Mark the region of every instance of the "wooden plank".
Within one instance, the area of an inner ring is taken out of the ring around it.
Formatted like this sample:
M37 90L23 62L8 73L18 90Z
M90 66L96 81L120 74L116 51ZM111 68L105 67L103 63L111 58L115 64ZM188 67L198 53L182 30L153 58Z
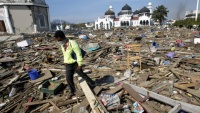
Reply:
M53 105L55 109L59 111L61 109L57 108L59 107L57 106L50 100L49 102Z
M95 97L93 93L89 87L85 80L82 79L82 77L78 77L79 82L82 89L88 101L93 112L96 113L100 112L99 109L94 109L97 107L96 104L97 102L98 104L98 101Z
M130 77L125 77L125 76L121 78L115 81L113 81L115 82L107 85L105 86L111 86L117 83L125 80L129 78Z
M149 95L150 97L157 100L172 106L177 106L175 105L181 104L181 109L188 112L194 113L198 113L200 110L200 106L198 106L194 105L179 101L175 100L172 99L158 94L151 91L149 91L143 88L133 85L129 84L134 90L141 94L145 96Z
M148 78L150 74L150 72L144 72L146 73L142 73L139 79L140 80L136 80L140 83L141 82L147 81Z
M172 109L167 113L177 113L181 110L181 106L182 105L178 104L177 105L172 108L174 109Z
M112 89L106 92L109 94L114 94L122 90L122 87L123 86L119 85L118 86L113 89Z
M148 112L146 113L161 113L157 111L156 112L155 108L154 108L148 104L147 100L146 102L140 103L140 104L144 109L144 110Z
M133 98L137 101L139 102L143 102L144 101L144 97L143 99L139 94L139 93L136 92L130 85L123 83L122 88L123 86L124 90L128 92L131 96Z
M100 94L103 89L104 88L100 86L96 86L94 89L95 94L98 95Z
M145 104L146 102L148 106L153 109L154 112L152 113L162 113L166 112L165 109L159 108L161 107L157 105L152 101L146 101Z
M152 90L153 92L158 93L162 91L167 88L169 87L165 84L161 85L161 86L157 88Z
M188 87L195 87L196 84L194 83L190 83L186 84L182 83L174 83L174 87L181 89L185 91Z
M47 103L51 100L51 101L55 102L53 101L63 100L61 99L66 99L66 97L59 97L61 98L49 99L49 100L37 101L25 103L24 102L23 107L30 105L30 106L33 105L37 105Z
M3 62L12 62L16 60L16 58L8 57L3 57L5 58L1 58L0 60L1 64Z
M38 110L41 112L43 112L43 111L51 106L49 103L46 103L45 106Z
M200 97L200 88L199 90L195 90L188 88L187 87L187 92L198 97L199 99Z
M89 103L86 97L80 104L80 107L88 107L89 105Z
M70 104L75 103L80 100L84 99L86 97L82 97L77 100L77 99L78 98L74 99L67 100L63 102L57 104L58 107L64 106Z
M101 101L100 98L99 98L96 96L95 96L98 101L99 105L100 104L101 107L100 110L102 107L103 111L103 112L108 113L109 113Z
M177 66L182 59L183 58L180 58L177 60L176 61L172 66L174 68Z
M34 113L45 106L47 106L45 104L43 105L38 107L30 112L30 113Z
M114 106L111 106L107 108L109 112L110 111L113 110L118 110L116 109L120 110L118 109L123 109L123 106L125 105L121 104L117 106L112 107Z

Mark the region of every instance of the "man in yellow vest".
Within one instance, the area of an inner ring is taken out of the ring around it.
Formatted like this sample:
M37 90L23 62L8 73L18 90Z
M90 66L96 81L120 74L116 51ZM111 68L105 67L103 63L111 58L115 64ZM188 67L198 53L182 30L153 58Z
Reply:
M96 83L84 73L83 72L82 68L83 62L82 54L81 50L79 46L76 42L65 37L65 35L62 31L58 30L59 31L56 31L54 35L55 39L59 42L63 53L64 59L64 63L66 67L66 78L70 91L70 95L69 93L68 98L70 98L75 95L75 91L76 91L74 84L73 76L75 72L85 80L87 80L86 81L90 87L90 88L94 88L96 85ZM76 61L72 56L72 55L73 51L76 55Z

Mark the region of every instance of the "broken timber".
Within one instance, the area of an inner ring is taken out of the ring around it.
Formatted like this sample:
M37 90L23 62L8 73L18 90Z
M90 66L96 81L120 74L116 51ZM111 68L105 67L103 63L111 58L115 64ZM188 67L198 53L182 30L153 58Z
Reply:
M177 111L174 109L179 109L189 112L194 113L198 113L200 111L200 107L195 105L193 105L183 102L175 100L172 99L158 94L151 91L149 91L143 88L133 85L131 85L127 83L129 85L137 92L142 95L146 96L150 96L149 97L162 102L172 106L174 106L174 108L170 111L174 110L173 111ZM179 108L178 104L179 106L179 103L181 108ZM171 112L173 113L175 112Z
M99 106L98 101L93 93L89 87L85 80L84 80L80 77L78 77L79 82L82 89L89 103L91 108L94 113L103 113L105 112L101 109L99 109L100 105Z

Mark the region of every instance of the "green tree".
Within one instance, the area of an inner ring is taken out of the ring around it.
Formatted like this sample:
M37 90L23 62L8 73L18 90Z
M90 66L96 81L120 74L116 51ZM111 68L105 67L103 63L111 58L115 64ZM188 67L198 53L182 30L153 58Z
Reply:
M156 8L153 12L152 17L154 20L155 21L157 21L158 20L161 26L162 22L167 18L164 18L168 16L166 15L170 12L169 11L164 5L161 5L157 7Z
M196 22L194 18L189 18L182 20L177 20L174 24L174 26L181 27L186 27L190 29L194 26L192 25L196 25L200 26L200 16L199 16L197 21Z
M65 29L66 25L67 25L65 21L64 20L62 24L64 29Z

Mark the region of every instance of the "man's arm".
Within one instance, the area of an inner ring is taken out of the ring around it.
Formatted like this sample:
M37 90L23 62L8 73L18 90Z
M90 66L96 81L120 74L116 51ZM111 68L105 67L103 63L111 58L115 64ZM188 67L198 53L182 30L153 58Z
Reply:
M72 44L73 51L75 52L77 59L78 66L82 66L83 62L83 60L81 50L78 44L74 41L73 40L71 44Z

